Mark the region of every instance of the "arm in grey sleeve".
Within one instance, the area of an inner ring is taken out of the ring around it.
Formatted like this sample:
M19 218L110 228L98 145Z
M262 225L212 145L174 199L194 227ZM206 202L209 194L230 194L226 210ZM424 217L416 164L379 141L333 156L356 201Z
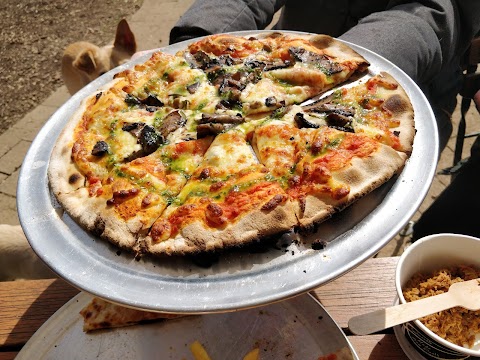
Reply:
M340 38L364 47L386 57L402 69L419 84L428 84L440 71L453 62L459 62L459 58L466 50L472 38L480 29L480 1L458 0L420 0L416 2L399 1L391 2L391 8L385 11L372 14L360 20L358 24L344 34Z
M170 43L174 43L195 37L218 33L245 30L254 30L263 29L270 24L274 15L283 5L286 0L197 0L183 15L172 29L170 35Z

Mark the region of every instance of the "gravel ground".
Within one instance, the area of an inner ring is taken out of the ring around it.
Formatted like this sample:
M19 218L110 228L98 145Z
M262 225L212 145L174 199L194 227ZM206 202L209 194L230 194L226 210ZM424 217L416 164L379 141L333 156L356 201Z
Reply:
M98 1L42 0L0 0L0 17L2 24L0 35L0 84L2 84L2 94L0 104L0 135L45 99L54 91L63 85L60 69L62 51L68 44L78 41L89 41L100 46L113 42L117 23L122 18L128 18L140 8L143 0L102 0Z

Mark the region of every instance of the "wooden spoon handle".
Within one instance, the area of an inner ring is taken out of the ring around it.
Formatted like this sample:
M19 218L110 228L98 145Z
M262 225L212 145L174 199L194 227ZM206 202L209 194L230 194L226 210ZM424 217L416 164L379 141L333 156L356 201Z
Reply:
M454 307L458 305L457 300L447 292L442 294L387 308L378 310L358 316L352 317L349 321L348 325L351 332L358 335L364 335L372 333L426 316L434 313Z

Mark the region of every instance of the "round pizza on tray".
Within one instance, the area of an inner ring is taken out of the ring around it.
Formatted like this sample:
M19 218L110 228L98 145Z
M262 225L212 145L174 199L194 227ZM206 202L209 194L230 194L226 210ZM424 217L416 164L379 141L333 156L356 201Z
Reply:
M224 34L209 36L192 43L174 55L156 52L145 62L115 75L112 81L84 100L59 137L52 153L48 173L50 185L60 204L86 230L136 254L182 255L221 250L263 240L291 230L310 231L318 224L387 181L402 169L411 152L415 133L413 108L406 93L393 77L384 72L363 78L370 63L342 42L325 35L294 35L278 33L263 33L255 37Z

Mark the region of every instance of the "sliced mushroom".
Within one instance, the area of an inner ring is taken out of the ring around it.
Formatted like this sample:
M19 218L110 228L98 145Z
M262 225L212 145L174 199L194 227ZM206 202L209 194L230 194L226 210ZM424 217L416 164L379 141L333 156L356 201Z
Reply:
M173 106L178 109L187 109L190 103L188 99L184 99L180 96L175 94L170 96L173 98L172 103Z
M162 101L157 98L154 94L149 94L147 98L143 99L139 99L139 98L131 94L127 94L124 101L129 105L145 105L148 107L163 107L164 105Z
M327 114L327 119L328 125L337 126L344 126L352 121L350 117L345 115L340 112L332 112Z
M230 76L225 76L222 81L218 89L220 95L226 98L231 101L239 101L241 95L241 91L245 88L245 84L240 81L234 79Z
M248 67L253 69L255 68L259 68L263 69L266 65L266 63L265 62L254 59L247 59L249 60L245 61L244 65Z
M196 69L200 67L199 63L197 61L193 55L189 52L185 52L183 55L183 56L185 60L191 68Z
M149 106L163 107L164 105L162 101L158 99L155 95L151 94L149 94L147 98L142 100L140 100L142 104Z
M211 123L210 123L207 123L203 124L199 124L197 127L197 137L198 139L206 137L212 135L216 135L226 131L234 127L234 124Z
M219 63L224 66L230 66L241 63L241 59L232 58L229 54L224 54L226 55L221 55L218 59Z
M201 51L198 51L193 55L188 52L184 55L185 59L190 65L193 68L205 70L219 64L219 62L214 58L210 58L205 52Z
M197 67L203 70L205 70L212 67L220 65L219 61L218 60L214 58L210 58L206 53L202 51L197 51L193 56L193 57L197 64Z
M123 127L122 125L122 130L125 131L129 132L133 135L138 138L140 134L141 131L145 125L145 123L141 122L137 122L133 123L124 123Z
M183 55L188 64L193 68L198 68L204 70L208 70L214 68L218 68L224 66L230 66L239 63L240 59L233 59L229 54L219 56L218 58L214 57L210 57L209 55L202 51L198 51L194 54L187 52Z
M239 101L222 99L216 106L216 109L228 110L236 108L241 109L242 107L242 103Z
M250 83L254 84L258 83L261 79L261 71L258 70L260 69L254 69L254 71L248 72L244 80L245 85Z
M322 55L311 52L302 48L295 47L291 47L289 50L290 55L297 61L308 64L314 65L318 67L328 74L332 74L337 73L343 71L343 68L337 63L329 59L326 55Z
M227 124L239 124L244 122L245 120L246 119L239 114L234 115L226 114L211 114L203 113L202 118L198 120L199 125L200 124L214 123Z
M218 67L205 70L206 75L208 79L212 85L217 86L221 85L226 75L225 70L218 66Z
M165 142L165 141L162 135L159 135L153 127L149 125L145 125L142 130L139 137L138 141L142 147L144 154L143 156L147 156L157 150L159 146Z
M163 120L158 130L163 138L166 139L169 134L182 127L186 125L187 119L180 111L176 110L169 113Z
M352 119L350 118L337 113L331 113L327 115L327 122L328 126L344 132L355 132L355 131L352 125Z
M271 114L271 118L277 119L281 118L290 111L291 107L292 106L285 106L285 101L280 101L281 107L277 109Z
M283 61L277 60L279 61L274 61L266 64L266 65L263 70L265 71L269 71L279 69L286 68L292 66L292 62L288 60Z
M328 102L329 98L318 101L310 105L303 107L303 111L307 112L321 113L325 114L326 122L329 127L332 127L342 131L349 132L354 132L354 129L352 125L352 121L355 114L355 108L346 106L341 104L336 104ZM313 122L304 118L298 120L304 120L309 123ZM304 124L304 126L308 126L308 124Z
M108 144L104 141L98 141L94 146L91 153L92 155L97 157L101 157L108 153L109 148Z
M126 123L121 129L129 132L137 138L137 143L141 145L141 150L135 152L129 155L124 161L131 161L137 158L146 156L152 153L157 150L159 146L165 143L165 139L161 134L157 133L155 129L151 126L141 122L134 123Z
M151 113L152 113L156 112L158 108L155 106L146 106L145 109L147 111Z
M268 96L265 100L265 106L270 107L278 106L277 105L277 99L273 96L269 97Z
M129 105L141 105L141 104L140 100L136 97L130 94L127 94L124 101Z
M283 61L279 60L270 62L266 61L262 61L251 59L250 59L246 61L244 65L249 68L253 69L257 69L258 68L263 71L268 71L273 70L290 67L292 64L292 62L288 60Z
M196 82L187 86L186 87L187 91L191 94L193 94L197 91L200 86L200 83L198 82Z
M303 113L297 113L296 115L295 113L294 120L295 122L299 128L318 128L321 126L320 125L307 119Z

